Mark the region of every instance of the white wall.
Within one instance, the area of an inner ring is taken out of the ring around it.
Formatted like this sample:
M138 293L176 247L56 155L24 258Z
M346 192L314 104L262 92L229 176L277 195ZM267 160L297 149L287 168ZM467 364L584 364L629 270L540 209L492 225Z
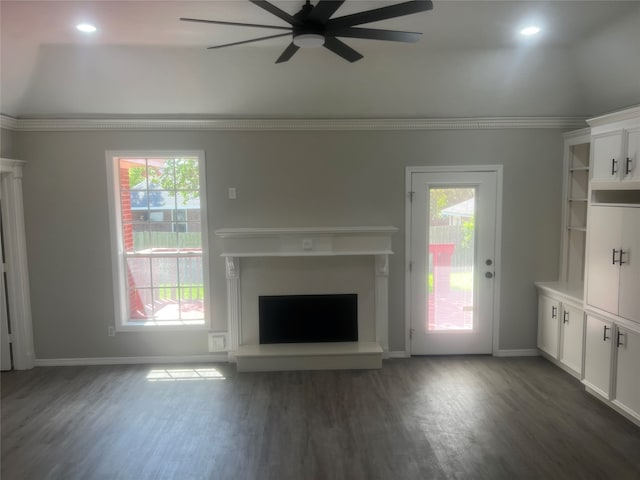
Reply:
M166 149L204 149L206 156L212 279L213 283L213 322L215 329L226 329L226 287L223 263L214 229L225 227L394 225L401 230L394 236L389 278L390 350L404 350L404 234L405 196L404 175L406 166L504 164L503 271L499 281L502 289L500 349L534 348L536 341L536 294L533 281L557 279L559 245L562 139L560 130L506 130L309 132L17 132L16 155L28 162L23 179L36 352L38 358L89 357L152 355L185 355L206 353L206 336L201 333L124 333L108 338L107 326L113 324L113 309L105 157L105 150ZM225 196L229 186L237 187L238 200L228 200Z

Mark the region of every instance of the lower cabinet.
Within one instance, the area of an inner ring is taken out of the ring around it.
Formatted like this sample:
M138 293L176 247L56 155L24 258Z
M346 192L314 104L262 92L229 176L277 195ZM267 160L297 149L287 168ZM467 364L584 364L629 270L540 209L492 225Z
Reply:
M562 304L562 313L560 318L561 336L559 361L580 375L582 368L584 319L583 309L570 305L566 302Z
M613 397L614 403L624 410L640 419L640 332L633 331L625 327L619 326L616 331L615 342L616 360L615 383L614 393Z
M584 373L583 383L604 397L609 398L610 394L613 335L613 323L587 314L586 319L585 350Z
M559 347L559 324L558 320L560 305L560 301L545 295L540 295L538 302L538 348L554 358L558 359Z
M538 348L557 363L564 367L577 377L581 376L582 371L584 316L580 303L580 299L574 300L560 292L556 295L553 291L541 288L538 301Z
M640 422L640 325L632 328L628 326L587 314L586 327L583 383L590 388L636 420Z

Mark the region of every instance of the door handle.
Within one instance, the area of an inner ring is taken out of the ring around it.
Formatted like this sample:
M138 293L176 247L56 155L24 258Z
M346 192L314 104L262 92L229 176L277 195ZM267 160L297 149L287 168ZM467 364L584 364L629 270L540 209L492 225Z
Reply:
M625 334L619 331L617 333L617 340L616 345L617 347L624 346L624 343L621 342L621 336L622 338Z
M612 264L615 265L616 263L616 255L618 252L618 250L614 249L612 249Z
M557 308L556 306L552 306L551 317L552 318L557 318Z
M609 329L612 328L605 325L604 324L603 335L603 341L605 341L609 339L611 337L607 337L607 330L611 330Z
M563 315L563 323L566 324L568 323L569 319L569 312L566 310L564 310Z
M628 263L625 261L623 261L623 255L627 255L629 252L622 249L620 249L620 254L619 263L620 265Z
M632 161L630 157L628 157L626 158L625 169L625 175L629 174L631 171L630 165Z
M614 175L616 172L617 174L617 165L618 161L614 158L612 158L611 165L611 175Z

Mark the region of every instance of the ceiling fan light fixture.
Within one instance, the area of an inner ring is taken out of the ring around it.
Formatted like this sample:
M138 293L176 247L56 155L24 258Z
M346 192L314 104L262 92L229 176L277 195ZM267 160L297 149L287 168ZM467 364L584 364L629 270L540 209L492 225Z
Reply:
M523 28L524 29L520 30L520 34L524 36L533 36L537 34L541 31L540 27L534 26L532 26L534 25Z
M314 33L307 33L295 35L293 39L293 43L297 46L301 48L315 48L323 46L325 42L325 38L323 35Z

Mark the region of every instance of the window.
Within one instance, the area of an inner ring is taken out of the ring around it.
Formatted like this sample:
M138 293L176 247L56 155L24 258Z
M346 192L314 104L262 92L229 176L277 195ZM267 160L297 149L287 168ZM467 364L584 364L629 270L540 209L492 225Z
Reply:
M205 328L209 325L208 312L208 272L204 177L204 156L202 152L156 153L133 153L107 152L114 269L114 286L117 316L116 330L133 330L157 327L176 328Z

